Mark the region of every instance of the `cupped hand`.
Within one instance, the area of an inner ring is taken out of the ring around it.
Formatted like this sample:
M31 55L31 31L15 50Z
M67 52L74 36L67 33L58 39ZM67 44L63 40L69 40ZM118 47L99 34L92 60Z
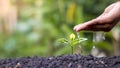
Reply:
M98 17L94 19L89 21L82 24L76 25L74 28L75 31L78 32L82 30L93 31L109 31L117 24L120 19L120 1L115 3L114 3L107 7L103 13Z

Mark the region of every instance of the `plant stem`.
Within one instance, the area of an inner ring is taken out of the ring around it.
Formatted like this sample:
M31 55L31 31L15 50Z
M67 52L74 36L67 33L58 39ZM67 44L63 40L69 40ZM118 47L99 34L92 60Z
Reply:
M73 55L73 47L71 45L71 49Z

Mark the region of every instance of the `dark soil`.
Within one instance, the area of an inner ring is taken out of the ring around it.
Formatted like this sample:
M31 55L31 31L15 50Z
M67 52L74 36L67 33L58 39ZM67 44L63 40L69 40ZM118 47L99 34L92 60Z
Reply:
M91 56L92 55L87 56L83 56L75 54L76 55L65 55L54 57L46 57L48 58L44 57L36 57L38 56L34 57L26 57L14 59L1 59L0 62L0 68L120 68L120 56L108 57L103 57L99 58Z

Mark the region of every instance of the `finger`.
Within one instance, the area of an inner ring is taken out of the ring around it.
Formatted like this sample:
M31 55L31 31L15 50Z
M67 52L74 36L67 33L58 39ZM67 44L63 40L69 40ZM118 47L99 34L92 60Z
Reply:
M106 28L108 29L104 28L95 28L97 29L92 29L92 31L102 31L109 32L111 29Z
M74 27L74 30L77 32L81 30L83 30L87 27L86 26L83 22L83 24L80 24Z
M97 25L94 25L93 28L110 28L112 26L109 24L101 24Z
M109 31L113 28L112 27L110 24L102 24L98 25L95 25L92 27L87 30L98 31Z
M80 24L74 27L74 29L77 33L78 32L82 30L86 30L90 28L91 27L93 26L90 26L96 24L96 19L93 19L93 20L86 22L82 24Z

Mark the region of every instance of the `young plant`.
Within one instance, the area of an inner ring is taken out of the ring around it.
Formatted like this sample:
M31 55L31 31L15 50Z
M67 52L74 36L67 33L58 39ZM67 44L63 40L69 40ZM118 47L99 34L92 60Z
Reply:
M63 43L68 45L72 48L71 49L73 55L73 49L75 45L77 45L82 42L88 39L84 38L80 38L78 37L77 39L74 33L73 33L71 34L70 34L68 39L64 38L59 39L58 41L61 43Z

